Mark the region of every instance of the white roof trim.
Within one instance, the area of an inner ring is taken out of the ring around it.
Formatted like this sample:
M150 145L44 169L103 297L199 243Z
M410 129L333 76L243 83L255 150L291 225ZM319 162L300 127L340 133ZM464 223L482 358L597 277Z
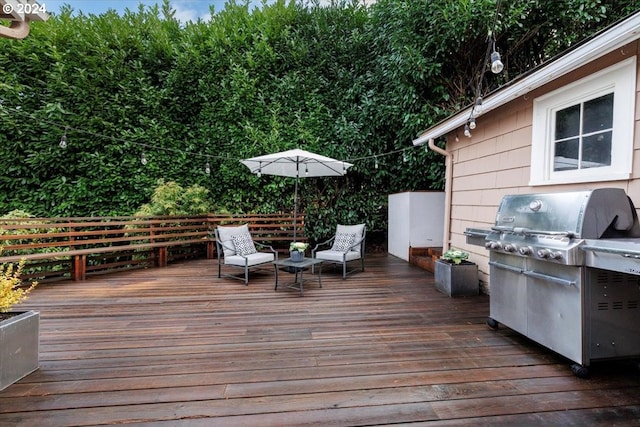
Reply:
M502 89L498 89L493 95L483 98L482 109L484 114L525 94L586 64L628 44L640 38L640 11L627 19L591 40L579 46L557 60L543 66L537 71ZM424 132L417 138L413 140L413 145L423 145L431 139L436 139L464 125L470 117L472 107L467 108L453 115Z

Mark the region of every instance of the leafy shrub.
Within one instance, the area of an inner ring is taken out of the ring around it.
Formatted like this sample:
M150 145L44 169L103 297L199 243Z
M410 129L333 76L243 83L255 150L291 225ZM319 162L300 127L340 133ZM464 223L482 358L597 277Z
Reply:
M4 313L10 310L12 306L26 299L28 294L38 283L33 281L29 288L21 288L22 282L21 278L20 278L25 261L23 259L16 267L14 264L10 263L0 265L0 313Z
M142 206L136 213L137 216L176 215L204 215L211 212L212 206L208 199L209 190L197 184L195 184L185 189L175 181L170 181L165 183L163 179L159 179L150 202Z

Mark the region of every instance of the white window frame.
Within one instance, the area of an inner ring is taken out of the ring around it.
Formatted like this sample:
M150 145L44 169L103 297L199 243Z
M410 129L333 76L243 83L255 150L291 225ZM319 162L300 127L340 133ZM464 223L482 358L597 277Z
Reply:
M635 118L636 83L637 74L636 67L636 56L632 57L533 100L533 112L530 185L542 185L622 180L630 179L632 172L633 145ZM614 94L611 165L607 166L574 170L554 171L554 148L555 112L587 101L609 93Z

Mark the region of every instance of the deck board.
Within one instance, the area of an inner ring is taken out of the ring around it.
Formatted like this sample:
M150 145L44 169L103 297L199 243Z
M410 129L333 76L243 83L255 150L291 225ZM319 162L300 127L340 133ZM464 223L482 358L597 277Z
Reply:
M507 328L489 329L487 323L489 296L450 298L434 290L432 274L391 256L378 254L368 257L366 270L342 280L339 270L323 270L323 288L310 284L302 298L297 291L274 289L272 272L253 274L248 287L239 281L217 278L217 261L199 260L173 264L166 268L138 270L94 277L84 282L61 282L39 286L21 308L39 310L41 315L40 369L0 393L0 426L70 426L127 424L157 426L289 426L416 425L640 425L640 375L631 360L594 364L590 380L573 377L569 362Z

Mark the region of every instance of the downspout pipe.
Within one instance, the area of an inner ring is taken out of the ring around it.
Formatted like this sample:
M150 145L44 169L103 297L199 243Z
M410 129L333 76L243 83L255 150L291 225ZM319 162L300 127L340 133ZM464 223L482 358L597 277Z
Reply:
M428 147L433 151L444 156L445 156L445 204L444 211L443 252L450 249L451 213L452 192L451 185L452 187L453 165L453 153L445 150L435 145L435 140L431 137L428 141Z

